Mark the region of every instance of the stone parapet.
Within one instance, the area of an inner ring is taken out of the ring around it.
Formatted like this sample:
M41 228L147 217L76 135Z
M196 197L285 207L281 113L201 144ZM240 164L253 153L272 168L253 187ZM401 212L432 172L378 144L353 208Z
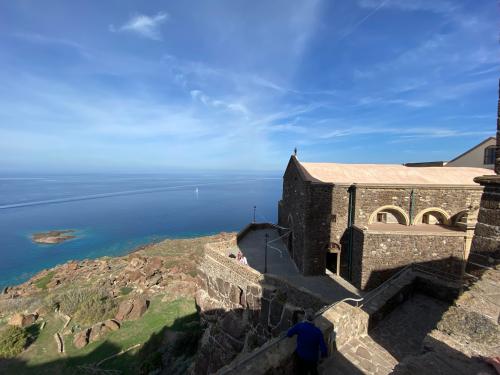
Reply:
M305 289L296 287L277 276L268 274L264 275L228 256L236 244L236 238L230 240L205 246L204 256L198 269L198 279L200 287L196 294L196 301L202 320L208 327L205 332L193 372L197 374L211 373L228 363L238 354L250 351L287 330L300 319L305 308L319 309L328 303L320 297Z
M410 264L420 264L452 275L461 276L464 267L466 244L466 233L453 231L431 232L415 232L409 231L399 232L373 231L355 226L353 238L353 284L360 289L373 289L389 278L401 269Z
M257 349L253 352L243 354L237 357L233 362L219 370L217 374L221 375L238 373L240 375L266 375L291 374L296 370L293 356L296 346L296 338L285 338L282 337L271 340L262 347ZM341 302L331 307L315 319L315 324L322 331L330 353L344 345L351 340L367 333L368 323L368 315L363 311L344 302Z

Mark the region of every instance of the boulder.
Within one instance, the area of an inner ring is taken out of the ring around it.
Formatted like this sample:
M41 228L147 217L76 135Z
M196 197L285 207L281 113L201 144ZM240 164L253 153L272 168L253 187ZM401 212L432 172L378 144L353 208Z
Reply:
M98 340L101 338L106 334L111 331L104 323L97 323L91 327L89 338L89 342L93 342Z
M109 320L104 321L104 323L103 323L106 327L112 331L116 331L116 330L120 329L120 325L117 321L113 319L109 319Z
M91 329L87 328L78 333L75 337L73 342L74 346L78 349L80 349L86 346L89 342L89 336Z
M22 327L26 327L31 325L35 323L39 315L35 314L30 314L24 315L26 314L17 313L12 316L9 321L8 324L14 326Z
M66 266L67 270L72 271L74 271L78 269L78 263L73 261L74 262L68 262Z
M126 277L129 281L133 282L136 281L142 277L144 275L138 270L131 270L133 271L129 271L126 273Z
M157 257L154 257L149 259L147 263L142 270L146 275L148 277L152 276L153 275L162 268L162 262L161 258Z
M131 300L127 300L122 302L121 302L119 306L118 311L115 317L118 321L122 321L126 319L128 315L131 311L133 307L133 301Z
M162 275L158 273L153 275L147 279L146 280L146 285L149 287L155 285L157 285L162 279Z
M129 320L134 320L140 318L146 311L149 305L148 301L143 297L136 297L130 300L124 301L119 305L118 311L115 317L118 321Z
M133 257L130 262L130 266L136 269L141 268L145 265L146 261L144 258L138 257Z
M140 318L146 311L149 305L149 303L146 299L142 297L139 297L134 299L132 310L130 312L127 318L129 320L134 320Z

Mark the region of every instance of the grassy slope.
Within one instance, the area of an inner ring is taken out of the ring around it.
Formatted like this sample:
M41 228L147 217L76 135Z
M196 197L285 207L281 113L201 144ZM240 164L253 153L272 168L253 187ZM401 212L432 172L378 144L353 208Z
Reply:
M65 336L66 355L60 355L56 353L56 346L53 335L64 324L53 315L48 321L45 329L41 331L35 343L17 359L22 361L13 363L6 369L8 373L27 374L75 374L78 366L92 364L139 343L146 343L152 334L159 333L165 327L181 331L190 329L189 322L198 321L194 300L185 298L166 303L161 303L161 296L157 296L151 302L150 308L140 320L125 322L120 330L111 333L101 340L90 344L78 351L72 344L73 336ZM124 374L136 374L141 360L136 356L141 348L137 348L103 364L102 368L120 370Z
M50 314L45 317L47 324L44 330L40 331L35 342L23 353L13 361L0 363L0 373L27 374L75 374L78 366L92 364L139 343L146 343L151 336L160 332L166 327L175 331L191 331L199 329L197 325L191 323L198 320L195 304L193 298L183 298L168 302L161 302L162 294L154 297L148 310L140 320L131 322L125 322L120 330L110 333L106 337L79 350L72 345L73 335L64 336L66 353L61 355L56 352L54 333L58 332L63 326L63 321L54 314ZM211 237L201 237L192 239L166 240L143 249L139 253L148 256L161 256L167 269L176 267L178 271L194 276L196 272L196 265L202 255L203 246L208 242L221 239ZM125 374L136 374L140 360L138 354L143 346L104 363L101 368L120 370ZM55 272L50 272L45 276L35 282L41 293L32 299L42 301L48 293L46 287L53 277ZM66 285L67 290L74 288L81 288L88 285ZM11 306L17 310L24 310L25 306ZM0 325L6 323L0 320ZM172 297L165 300L171 301Z

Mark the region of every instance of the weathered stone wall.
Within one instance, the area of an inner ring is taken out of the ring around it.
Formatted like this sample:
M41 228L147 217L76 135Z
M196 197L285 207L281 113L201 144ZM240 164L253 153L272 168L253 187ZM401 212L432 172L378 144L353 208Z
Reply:
M288 247L291 256L298 268L303 272L304 268L304 254L306 246L306 235L307 231L306 224L306 219L309 211L310 193L310 183L304 181L300 173L294 160L292 158L288 165L283 178L283 188L282 199L279 205L279 225L288 228L292 231L289 242Z
M370 289L377 286L389 278L402 267L412 263L424 265L440 271L459 276L463 272L464 260L465 233L457 232L441 232L437 233L427 232L388 232L363 229L355 226L353 238L353 284L360 289Z
M414 193L413 206L411 219L415 218L419 212L425 209L436 207L442 209L448 213L450 217L469 209L479 207L482 191L481 186L473 187L434 187L430 186L422 187L382 187L357 185L356 190L356 207L355 224L360 226L367 225L370 215L379 208L386 205L391 205L399 207L405 211L410 216L410 200L412 189Z
M349 188L349 186L335 185L332 190L332 195L331 202L332 200L330 237L330 242L335 243L340 248L345 245L345 238L343 238L348 225Z
M292 230L288 246L293 260L304 275L317 275L324 274L326 266L326 254L329 247L341 249L341 276L347 277L348 251L349 186L306 181L304 173L296 159L292 158L287 167L283 181L283 197L279 204L279 224ZM372 185L355 185L354 216L354 223L359 226L368 225L370 215L381 207L389 205L399 207L410 217L411 223L422 210L432 208L443 209L451 219L468 210L474 211L479 208L482 190L481 186L394 186ZM412 207L410 210L412 189L414 198ZM407 264L415 258L407 258Z
M234 259L228 257L224 243L206 245L204 258L198 271L200 288L196 294L196 302L201 314L202 319L208 326L203 339L203 344L200 348L194 370L195 375L213 372L229 362L239 353L249 351L292 326L299 318L305 308L318 309L326 304L321 298L307 291L300 289L273 275L263 275L251 268L240 264ZM232 242L228 242L226 246L232 246Z
M286 339L282 340L274 339L266 344L266 350L262 350L259 354L249 353L242 354L226 367L222 368L219 373L224 374L237 373L241 375L282 375L295 373L293 356L296 346L296 338ZM341 347L350 340L367 333L368 325L368 314L358 308L351 306L344 302L340 302L327 310L315 319L315 324L322 331L330 353ZM334 329L336 333L334 342Z
M481 183L485 185L484 192L482 196L479 213L471 248L471 253L481 254L486 256L490 256L500 260L500 176L489 176L476 179Z
M306 230L304 256L302 271L303 275L324 275L326 267L326 255L330 242L330 233L332 205L332 185L312 183L310 187L310 205L306 220Z

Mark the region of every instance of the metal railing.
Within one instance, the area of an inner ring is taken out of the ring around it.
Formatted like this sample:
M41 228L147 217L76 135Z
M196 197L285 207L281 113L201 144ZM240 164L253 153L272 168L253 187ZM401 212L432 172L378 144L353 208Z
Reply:
M393 286L392 281L398 277L403 273L412 268L412 264L406 266L397 272L384 282L374 289L368 293L363 302L359 307L363 307L375 297L379 295L384 291L388 289L392 284Z
M279 336L275 339L270 341L259 348L252 352L246 357L231 366L224 368L216 373L219 375L224 375L232 373L232 372L251 361L262 353L272 348L287 338L286 331ZM356 306L364 299L362 298L357 299L349 297L325 306L318 310L315 314L315 318L319 317L322 314L327 310L333 307L342 302L352 301L356 302Z

